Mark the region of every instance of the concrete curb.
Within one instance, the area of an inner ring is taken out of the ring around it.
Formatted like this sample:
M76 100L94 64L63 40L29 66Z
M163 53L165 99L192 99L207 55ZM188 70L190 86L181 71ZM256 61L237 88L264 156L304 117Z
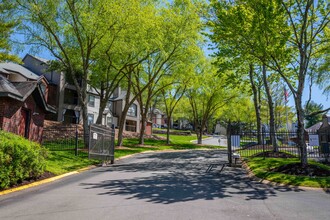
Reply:
M69 176L76 174L95 168L97 166L87 166L89 167L82 168L75 171L70 172L60 175L48 178L38 181L28 184L10 189L6 190L0 192L0 196L16 192L26 189L38 186L44 184L52 182L63 178Z
M330 191L330 188L319 188L315 187L299 186L292 185L280 183L270 181L266 179L264 179L257 177L249 167L245 161L242 161L242 168L243 168L247 171L248 177L249 177L254 180L261 183L271 186L280 186L292 188L306 190L327 191L326 192Z

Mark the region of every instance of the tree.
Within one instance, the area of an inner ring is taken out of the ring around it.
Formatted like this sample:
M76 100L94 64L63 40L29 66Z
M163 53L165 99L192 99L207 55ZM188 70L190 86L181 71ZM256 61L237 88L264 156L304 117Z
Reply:
M163 103L165 108L165 112L167 117L167 122L171 122L173 115L174 111L176 108L181 99L184 95L188 86L189 86L191 80L189 72L190 73L191 73L189 69L185 68L184 67L184 72L181 72L180 77L174 77L179 75L177 73L172 79L171 86L168 87L161 90L161 96L163 99ZM167 127L167 131L166 140L167 144L170 144L170 124L169 123Z
M322 104L318 104L312 101L307 103L306 103L304 107L306 116L306 118L305 118L307 122L306 124L306 128L308 128L312 126L317 123L322 121L322 115L320 114L314 114L317 112L322 112L323 108L323 106Z
M155 18L157 22L155 27L157 31L152 35L147 31L140 37L147 36L143 40L147 42L151 41L153 43L148 46L146 51L151 51L151 53L144 55L145 53L139 57L144 57L141 63L133 67L128 68L126 75L126 81L127 91L124 109L123 108L122 116L119 120L118 145L122 145L122 133L125 121L125 117L129 108L141 93L142 93L162 75L167 73L167 70L170 70L182 56L187 56L188 54L182 53L191 45L197 44L200 37L199 31L201 27L201 23L199 15L196 13L199 9L200 5L189 1L178 0L167 4L161 4L156 8L160 11ZM141 76L147 72L148 77L143 77ZM145 71L148 66L150 71ZM138 45L143 45L140 41ZM138 85L143 85L138 88ZM150 65L147 63L151 61Z
M148 4L144 4L143 1L120 1L111 4L111 13L107 19L115 22L108 34L101 40L100 45L93 57L93 64L92 73L90 79L90 84L93 86L100 97L100 105L98 117L96 123L101 123L104 110L107 106L110 98L117 87L126 83L122 82L127 78L128 71L132 72L134 68L141 64L141 62L148 58L148 56L154 52L147 48L153 48L154 42L160 39L158 34L159 20L156 15L157 11L155 3L147 0Z
M198 144L202 144L202 136L207 124L208 120L212 118L220 109L231 101L236 96L235 92L227 87L225 83L224 77L221 78L217 76L216 69L211 65L209 61L201 63L196 67L195 72L194 85L187 89L186 96L188 97L192 112L194 125L198 141Z
M15 5L12 1L6 0L2 0L0 3L0 62L4 62L11 61L19 62L19 58L17 56L9 54L11 50L10 36L11 36L14 30L14 29L18 24L18 20L14 19L13 12L14 14Z
M288 23L290 26L290 37L287 42L287 46L293 52L289 53L292 66L292 70L294 73L294 80L292 80L292 75L288 76L285 70L287 67L278 62L278 58L275 53L271 55L276 69L288 86L294 98L296 110L298 125L297 133L298 137L298 145L301 150L301 164L303 168L307 168L308 163L307 158L307 147L304 138L305 130L304 128L305 112L302 105L303 90L304 92L306 78L310 71L310 64L314 58L316 58L318 54L323 53L322 46L320 49L323 40L321 36L330 22L330 3L327 1L320 1L306 0L302 1L293 0L289 1L281 1L281 4L284 9Z
M282 46L278 39L276 33L279 27L285 32L285 22L278 6L269 1L237 1L233 2L223 1L214 1L212 5L214 12L214 16L213 20L210 24L213 34L210 36L218 49L217 56L229 56L234 54L235 59L249 60L250 73L254 66L262 66L261 77L268 101L269 119L271 141L275 151L278 151L275 133L275 119L274 106L270 89L272 81L272 74L267 67L269 65L270 59L268 52ZM255 82L250 80L253 90L255 104L256 114L260 111L258 108L256 88L253 84ZM260 131L261 127L259 123L258 129L259 133L258 137L260 142ZM239 63L235 62L231 64L242 65ZM260 117L257 117L260 123Z
M249 53L260 60L262 64L277 72L290 89L295 102L296 111L298 123L298 145L301 150L301 161L302 167L306 168L308 166L306 145L304 139L304 110L302 106L302 96L305 85L306 78L311 71L310 64L315 57L324 51L321 46L324 39L322 35L329 24L329 3L326 1L318 1L308 0L300 1L292 0L288 1L258 0L253 1L235 1L233 8L237 2L238 9L245 13L236 13L237 18L234 21L238 23L230 22L233 27L232 32L228 31L228 35L238 32L234 30L240 29L242 33L247 33L252 35L242 35L243 41L239 41L242 45L244 53ZM221 3L215 7L220 7L227 3ZM242 30L242 23L248 29ZM252 22L246 19L252 16ZM246 45L249 50L245 50ZM256 42L252 39L258 39ZM230 27L227 23L226 27Z
M87 105L87 86L93 54L100 42L117 22L107 19L112 5L110 1L96 1L54 0L43 0L35 1L31 0L23 1L17 0L19 6L18 10L25 18L25 22L22 22L22 27L25 32L27 43L40 47L46 48L61 64L61 68L72 80L77 92L82 114L85 139L85 144L87 144L88 130Z

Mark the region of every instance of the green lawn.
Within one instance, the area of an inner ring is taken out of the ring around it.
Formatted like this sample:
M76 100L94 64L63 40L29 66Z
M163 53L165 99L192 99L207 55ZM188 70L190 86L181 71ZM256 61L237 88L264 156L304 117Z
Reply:
M220 147L214 146L199 146L190 142L192 140L196 140L196 135L188 136L170 135L171 145L167 145L165 140L159 140L145 139L145 146L138 146L138 138L128 139L124 139L123 147L125 148L115 149L115 159L136 153L139 153L147 151L172 150L193 149L215 149ZM46 170L57 175L65 173L92 165L100 164L103 161L97 160L88 160L88 152L79 151L78 156L75 156L73 150L59 151L52 151L50 150L48 154ZM52 146L55 149L60 149L60 147ZM166 135L158 135L164 137Z
M88 153L80 151L78 155L79 156L75 156L75 152L71 150L72 151L50 151L48 152L48 156L46 160L46 171L50 172L56 175L58 175L62 174L82 168L92 165L100 164L102 162L98 160L89 160L88 157Z
M166 144L166 140L159 140L145 139L145 145L143 146L139 146L138 143L138 139L136 138L128 139L124 139L123 145L126 148L122 149L115 149L115 158L117 158L131 154L136 153L144 152L146 151L169 150L173 150L196 149L216 149L220 147L218 146L203 146L197 145L191 142L192 140L196 140L196 135L187 136L175 135L170 135L170 140L171 144L169 145ZM166 135L164 134L157 134L157 136L166 137ZM206 136L203 138L207 138Z
M263 159L262 157L254 157L256 158L251 158L246 161L249 167L256 176L260 178L269 180L269 181L281 183L289 185L302 186L314 187L323 188L330 188L330 177L320 177L298 176L290 175L270 171L273 169L280 166L291 163L296 163L300 160L296 158L267 158ZM313 161L309 161L309 163L317 165L326 169L330 170L330 167Z

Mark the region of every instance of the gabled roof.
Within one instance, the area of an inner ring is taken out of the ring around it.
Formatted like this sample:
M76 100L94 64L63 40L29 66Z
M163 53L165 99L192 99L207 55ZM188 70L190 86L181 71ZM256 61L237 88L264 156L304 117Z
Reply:
M32 80L38 80L39 76L36 74L32 72L26 68L18 64L12 63L0 63L0 72L2 72L9 75L13 74L17 74L21 75L26 78Z
M39 83L36 81L28 81L15 83L9 82L6 78L1 75L0 76L0 97L8 97L22 102L24 101L32 94L37 104L41 106L47 111L52 113L56 113L56 111L54 107L48 105L45 100L45 98L41 90L38 85Z
M9 82L6 78L1 75L0 76L0 97L8 96L9 97L16 99L20 99L22 95L21 94L12 83Z
M322 125L322 122L319 122L315 124L310 127L305 129L305 130L309 132L313 132L319 130Z
M122 91L120 95L118 97L112 98L110 99L113 101L115 101L124 100L126 96L127 92L126 91Z
M26 54L24 58L21 60L25 61L23 60L28 56L29 56L43 63L48 64L48 63L50 60L35 56L34 56L30 54Z

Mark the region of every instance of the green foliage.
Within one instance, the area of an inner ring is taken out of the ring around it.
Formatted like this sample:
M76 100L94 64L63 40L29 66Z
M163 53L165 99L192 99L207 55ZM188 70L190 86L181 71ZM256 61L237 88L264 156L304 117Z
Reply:
M311 114L315 112L321 111L323 110L323 106L322 104L318 104L312 101L308 103L306 103L305 108L305 113L306 117L305 118L307 122L306 124L306 128L308 128L312 126L318 122L321 122L322 118L322 114Z
M45 158L48 152L38 144L25 139L24 138L4 131L0 131L0 189L4 189L21 182L25 179L36 178L41 175L44 171L45 167Z
M264 159L260 157L256 157L248 160L248 166L257 177L279 183L300 186L316 187L329 188L330 186L330 177L320 177L298 176L285 174L271 171L276 168L287 164L294 163L298 163L300 159L296 158L266 158ZM330 170L330 167L313 161L309 161L310 164L316 165L325 169Z
M17 56L11 55L9 53L11 49L10 37L14 29L18 22L14 19L13 12L15 5L12 1L4 0L0 2L0 62L10 61L14 61L19 62L19 58Z
M171 143L167 145L166 140L163 140L145 139L145 145L142 146L138 144L139 140L136 138L125 139L123 143L124 147L116 149L115 150L115 158L118 158L124 156L130 155L135 153L139 153L149 151L172 150L207 149L216 149L220 147L218 146L202 146L191 142L192 140L196 140L196 136L194 135L171 135L170 142ZM166 137L166 135L165 135L160 134L156 136L165 137Z
M88 153L86 152L80 151L77 157L75 154L73 150L65 150L63 151L50 151L46 160L46 166L45 170L50 172L56 175L60 175L69 172L86 167L92 165L100 164L102 162L99 160L94 160L96 159L89 160L88 157Z

